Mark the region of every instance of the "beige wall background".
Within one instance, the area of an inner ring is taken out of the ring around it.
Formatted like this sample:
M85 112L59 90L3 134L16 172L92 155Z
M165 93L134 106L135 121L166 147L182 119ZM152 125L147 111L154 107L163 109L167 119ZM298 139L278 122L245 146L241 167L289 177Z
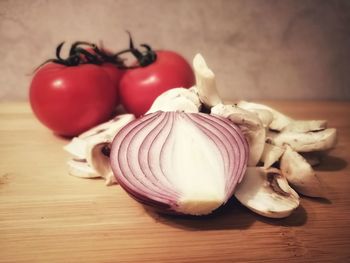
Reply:
M332 1L254 0L181 0L177 1L167 0L119 0L60 0L16 0L8 1L0 0L0 101L27 99L28 89L33 69L46 59L53 57L55 48L58 43L65 40L69 43L76 40L85 40L95 42L103 40L104 46L116 51L127 46L128 42L125 30L131 31L137 43L147 42L157 49L168 49L180 52L189 60L198 52L202 53L217 76L217 80L220 91L226 97L252 99L350 99L350 1Z

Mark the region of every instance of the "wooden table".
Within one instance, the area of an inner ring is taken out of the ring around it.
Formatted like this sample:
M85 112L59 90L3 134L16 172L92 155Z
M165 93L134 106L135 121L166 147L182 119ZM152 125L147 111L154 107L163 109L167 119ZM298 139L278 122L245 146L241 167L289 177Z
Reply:
M28 105L23 103L0 104L0 262L177 262L350 262L350 170L349 166L350 138L350 102L283 102L266 102L295 118L329 119L329 127L336 127L339 132L339 142L337 148L332 151L322 166L317 168L318 173L328 189L328 200L302 199L301 206L288 218L280 220L268 219L254 214L232 200L220 214L204 218L178 218L161 216L147 211L132 199L118 186L105 187L103 180L79 179L68 175L65 163L69 157L61 148L68 142L64 139L56 137L38 123L32 114Z

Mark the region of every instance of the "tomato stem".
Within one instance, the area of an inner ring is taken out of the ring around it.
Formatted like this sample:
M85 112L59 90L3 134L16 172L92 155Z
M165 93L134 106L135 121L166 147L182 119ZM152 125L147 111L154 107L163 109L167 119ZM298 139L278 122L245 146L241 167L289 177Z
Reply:
M96 44L84 41L78 41L73 43L70 48L68 58L62 58L61 55L62 48L65 42L61 42L56 49L56 58L49 59L44 62L35 69L35 71L47 63L51 62L68 66L77 66L83 64L89 64L100 65L104 63L109 63L113 64L120 69L131 69L141 67L145 67L155 62L157 58L156 52L147 44L143 44L139 45L145 50L141 51L139 49L135 48L131 34L128 30L129 40L129 48L118 52L113 54L114 53L107 52L103 49L98 47ZM127 66L124 62L125 60L120 56L127 53L130 53L136 58L138 63L131 66ZM87 46L88 48L83 47Z
M129 36L129 50L135 57L138 61L139 66L144 67L149 65L153 63L157 58L156 54L149 45L145 44L141 44L140 46L146 49L144 52L142 52L135 48L131 34L128 30L127 32Z

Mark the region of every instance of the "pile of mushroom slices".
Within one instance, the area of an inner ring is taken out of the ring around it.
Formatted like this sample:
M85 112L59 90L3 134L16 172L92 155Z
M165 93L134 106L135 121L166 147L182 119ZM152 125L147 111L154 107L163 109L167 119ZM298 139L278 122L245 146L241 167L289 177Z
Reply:
M190 89L180 88L171 89L160 95L146 114L150 114L159 111L177 111L189 113L206 112L211 115L227 118L240 128L248 143L249 147L248 166L242 180L235 188L234 195L244 206L261 215L273 218L281 218L289 216L299 205L300 201L298 193L309 197L324 197L323 188L312 167L320 162L320 157L336 145L336 129L328 128L326 120L295 120L266 105L242 101L232 104L225 104L219 96L216 87L215 75L209 68L201 55L197 54L194 58L193 63L196 79L196 85ZM126 113L75 138L64 148L74 156L68 163L72 175L88 178L105 177L108 185L116 182L110 167L109 158L109 146L115 134L135 117L131 115Z
M68 171L70 175L83 178L105 178L106 185L111 185L117 183L114 175L111 169L109 160L110 148L113 139L120 129L121 129L128 123L135 119L134 115L130 114L122 114L107 122L99 125L87 131L72 139L71 142L64 147L65 150L73 156L68 162Z

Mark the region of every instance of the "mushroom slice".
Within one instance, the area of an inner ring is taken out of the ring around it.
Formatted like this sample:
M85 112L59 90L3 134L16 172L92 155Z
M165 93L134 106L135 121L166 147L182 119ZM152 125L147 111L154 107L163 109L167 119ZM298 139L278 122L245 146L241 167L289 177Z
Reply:
M240 127L248 142L249 146L249 155L248 166L255 166L259 161L263 152L265 143L266 131L261 121L256 114L245 110L238 107L234 105L223 105L221 103L211 108L211 114L220 116L229 119Z
M295 120L268 106L261 104L248 102L244 101L239 101L238 106L247 110L258 112L261 110L267 110L272 114L273 118L272 122L269 124L269 128L276 131L282 131L303 132L318 131L323 130L327 128L327 122L324 120Z
M109 157L109 153L110 149L109 146L115 136L119 131L122 128L128 123L134 119L134 116L130 114L123 114L116 122L112 122L105 130L92 136L87 140L86 153L86 159L88 164L102 177L106 179L106 185L117 183L113 174L111 170Z
M220 103L221 101L216 88L216 84L215 75L211 69L209 69L204 59L201 54L196 54L193 60L193 65L196 81L196 85L200 101L207 107L212 107Z
M107 186L117 182L112 174L109 162L107 146L111 143L117 132L129 122L136 118L131 114L122 114L107 122L99 125L85 132L78 137L73 138L71 142L63 148L73 156L73 160L68 161L69 174L79 177L90 178L105 177Z
M67 162L68 166L68 173L73 176L84 178L97 178L101 176L91 167L89 165L86 161L87 160L80 160L72 159Z
M272 166L273 164L279 160L282 155L284 151L284 148L267 143L265 143L264 151L263 152L260 160L263 164L264 162L264 168L268 168Z
M199 93L198 89L195 85L190 88L188 90L195 94L198 98L199 100Z
M197 94L193 90L182 88L175 88L167 91L158 96L146 114L152 113L158 111L174 111L195 112L199 112L200 106L201 108L201 103Z
M86 159L86 150L87 142L81 138L75 137L71 140L71 142L64 146L63 149L72 155L74 158L79 159Z
M283 132L285 131L298 132L302 133L303 132L315 131L319 131L323 130L327 128L327 121L325 120L294 120L288 124L283 130Z
M227 118L236 123L239 125L244 125L245 127L249 127L249 129L254 131L262 129L263 127L261 120L258 118L257 114L250 112L239 107L235 105L225 105L221 103L211 108L211 114L218 115Z
M287 181L278 169L272 168L266 170L262 167L248 167L241 183L237 187L234 195L242 204L254 212L263 216L273 218L283 218L289 216L299 205L299 195L289 186Z
M320 182L310 164L299 154L290 147L291 146L286 145L285 151L280 161L280 168L283 174L287 179L294 189L301 194L312 197L324 197L323 188Z
M262 109L258 109L258 110L251 111L254 112L258 115L259 118L262 122L264 127L267 128L268 128L273 120L273 116L271 112L267 110Z
M90 130L79 136L79 138L83 138L87 140L87 141L92 140L94 140L94 138L103 138L107 141L112 141L115 136L119 130L125 126L128 123L135 119L135 116L132 114L123 114L117 116L113 119ZM87 136L85 135L90 134Z
M295 151L300 152L306 152L321 151L328 150L334 147L336 143L336 129L332 128L329 128L324 130L315 132L300 133L294 132L280 132L282 133L269 132L267 136L269 142L273 144L278 146L282 146L286 144L290 145Z
M90 141L87 147L87 162L91 168L95 170L100 177L105 178L106 185L110 185L118 183L111 169L109 156L110 152L110 145L111 141L106 141L102 138L96 138L98 139L94 141Z
M280 112L268 106L261 104L244 101L240 101L237 105L242 108L246 110L253 111L265 110L269 111L272 115L272 120L269 126L270 129L278 131L281 131L293 120Z
M79 135L78 138L85 140L88 140L89 138L104 132L109 129L121 126L123 126L127 123L136 118L133 114L121 114L106 122L96 126Z

